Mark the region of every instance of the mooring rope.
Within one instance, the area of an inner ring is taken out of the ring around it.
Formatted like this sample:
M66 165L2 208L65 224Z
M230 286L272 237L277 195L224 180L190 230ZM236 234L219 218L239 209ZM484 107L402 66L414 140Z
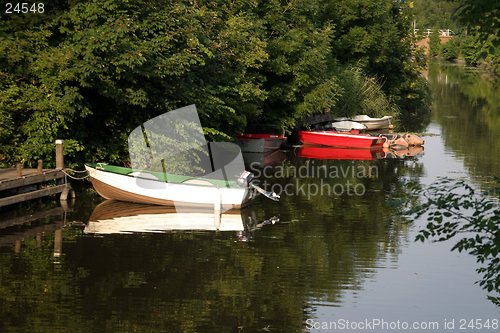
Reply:
M87 172L87 170L83 170L81 171L75 170L68 168L61 170L66 176L72 179L77 180L83 180L89 177L89 175ZM73 176L66 171L68 171L74 173L80 174L81 173L87 173L85 176L81 177L77 177Z

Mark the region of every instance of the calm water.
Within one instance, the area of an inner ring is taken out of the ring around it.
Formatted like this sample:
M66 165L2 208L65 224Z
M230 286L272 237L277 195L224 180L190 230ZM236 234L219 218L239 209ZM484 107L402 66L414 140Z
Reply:
M454 240L442 243L414 242L416 233L427 224L425 220L407 221L402 217L403 205L410 198L404 182L411 179L429 185L439 176L466 177L476 186L487 190L500 167L498 91L478 73L455 66L446 67L433 65L429 72L434 98L432 119L426 130L425 152L416 157L366 160L321 160L304 158L299 150L274 155L263 169L252 167L262 181L283 195L279 204L260 198L240 215L227 215L222 220L231 231L181 231L178 226L163 232L115 233L142 226L100 224L91 230L89 220L95 221L96 217L124 215L132 207L97 205L102 201L90 189L80 188L76 204L66 212L54 202L11 211L10 219L30 220L27 224L0 229L0 332L331 332L350 322L349 331L364 331L397 332L398 321L419 324L417 331L446 331L498 332L499 308L487 299L487 293L474 282L479 280L475 258L465 253L450 252ZM462 325L464 320L490 320L490 329L477 330ZM181 221L197 222L187 215ZM107 234L87 233L101 230Z

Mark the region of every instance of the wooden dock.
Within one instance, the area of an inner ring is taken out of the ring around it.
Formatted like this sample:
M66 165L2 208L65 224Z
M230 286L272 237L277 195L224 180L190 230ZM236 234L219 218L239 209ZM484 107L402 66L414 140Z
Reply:
M0 169L0 207L19 203L25 201L61 193L60 200L66 200L70 194L74 198L74 192L69 184L63 171L64 164L63 149L63 140L56 140L56 169L42 169L42 161L38 161L38 169L23 169L19 164L14 168Z

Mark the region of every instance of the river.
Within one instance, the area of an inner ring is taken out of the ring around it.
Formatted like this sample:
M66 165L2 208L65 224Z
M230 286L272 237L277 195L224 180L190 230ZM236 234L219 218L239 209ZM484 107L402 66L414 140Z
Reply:
M420 332L499 332L500 308L487 298L488 293L475 282L481 279L474 256L450 250L457 240L416 242L414 237L428 222L424 219L411 220L404 216L404 205L411 197L406 184L410 179L425 185L434 183L439 176L466 178L476 188L492 192L493 176L500 176L500 124L498 88L479 72L456 65L431 64L427 74L433 94L432 115L425 132L425 151L414 157L361 160L336 160L307 158L300 150L277 153L262 166L250 165L264 185L280 192L282 197L279 203L259 198L242 213L226 218L244 225L244 230L140 232L116 233L116 225L111 225L105 234L89 233L89 219L99 213L121 213L131 207L98 205L103 201L89 187L81 186L74 206L61 208L55 201L22 206L9 214L31 222L0 230L0 332L318 332L349 331L400 332L408 330Z

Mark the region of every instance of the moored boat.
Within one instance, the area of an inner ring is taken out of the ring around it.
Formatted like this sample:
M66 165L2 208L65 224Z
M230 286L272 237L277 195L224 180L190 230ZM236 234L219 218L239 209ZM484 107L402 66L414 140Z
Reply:
M267 133L245 133L237 136L236 143L240 146L242 153L263 153L272 151L280 149L281 145L285 142L287 136Z
M345 118L338 118L334 120L339 121L349 121L356 122L362 124L366 126L367 130L375 130L382 129L391 128L392 126L391 122L393 117L391 116L386 116L379 118L373 118L366 115L356 115L356 116Z
M340 131L346 131L357 130L361 131L367 129L367 126L361 123L353 121L345 120L343 121L337 121L330 124L330 127L335 130Z
M194 206L211 206L217 211L239 208L246 205L259 193L275 200L279 199L278 195L264 190L252 182L253 175L245 170L244 163L240 148L236 144L225 142L206 142L195 105L186 107L165 113L145 122L132 131L128 139L130 163L130 168L109 165L104 163L85 164L85 166L95 190L104 198L132 202L173 206L177 207Z
M94 189L104 198L130 202L172 206L211 206L218 205L225 209L238 209L248 204L255 194L250 188L243 183L239 184L235 181L175 175L149 171L139 171L128 168L98 163L85 165Z
M303 144L331 146L336 147L359 148L372 148L381 147L387 139L384 137L367 135L363 134L354 134L330 131L299 131L298 134L299 139Z
M367 115L358 115L351 118L352 121L358 122L365 125L366 126L368 130L373 130L390 128L391 126L392 116L386 116L379 118L374 118L370 117Z
M284 134L283 129L278 126L269 124L262 124L254 123L248 125L245 130L245 132L237 136L236 143L240 146L242 153L264 153L280 149L281 145L285 142L287 138Z

